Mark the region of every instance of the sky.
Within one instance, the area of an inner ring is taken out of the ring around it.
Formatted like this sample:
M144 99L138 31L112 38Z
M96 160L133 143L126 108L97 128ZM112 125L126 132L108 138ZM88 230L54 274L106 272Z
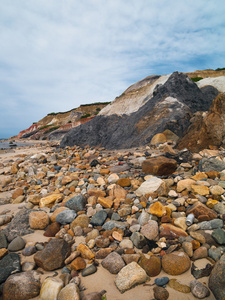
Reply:
M7 138L17 134L42 118L49 113L66 111L86 103L112 101L131 85L147 76L169 74L175 71L184 72L225 67L225 0L98 0L0 0L0 138Z

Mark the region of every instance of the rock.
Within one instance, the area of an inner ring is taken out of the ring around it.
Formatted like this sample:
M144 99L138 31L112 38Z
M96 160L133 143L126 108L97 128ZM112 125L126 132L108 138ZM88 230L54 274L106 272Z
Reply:
M7 278L12 274L21 271L20 258L18 254L16 253L10 253L4 257L0 260L0 284L6 281Z
M33 255L37 251L35 246L29 246L23 249L25 250L22 251L22 255L25 256L29 256Z
M81 255L84 259L88 259L90 260L94 258L95 256L95 255L86 245L81 243L81 244L78 245L77 250L78 251L80 251Z
M225 253L215 265L210 275L208 285L210 289L214 295L217 300L223 300L225 296L225 275L224 277L225 271Z
M74 219L70 225L70 227L73 231L73 228L77 226L81 226L83 228L87 228L89 224L90 221L88 216L84 214L77 216L76 219Z
M12 300L27 300L38 296L40 292L40 286L41 288L40 279L40 275L35 271L26 271L28 272L17 273L19 274L14 274L8 277L8 278L4 284L3 291L3 299Z
M67 208L63 206L64 207L57 207L54 211L50 217L51 222L55 222L56 220L56 216L61 212L67 209L69 208Z
M219 261L219 260L221 257L221 251L218 247L217 249L214 245L214 247L211 247L208 251L208 256L214 260L215 261Z
M160 278L156 278L155 281L154 281L157 286L162 286L166 285L169 281L169 278L167 277L158 277Z
M217 213L222 215L225 214L225 205L223 203L219 202L220 203L215 204L213 208Z
M157 300L167 300L169 296L169 295L168 291L164 288L159 286L157 286L153 288L154 294L154 298Z
M175 289L177 291L184 293L190 293L190 287L186 285L184 285L178 282L177 279L170 279L169 282L169 287Z
M34 232L30 229L29 222L29 215L31 211L32 210L26 209L22 209L22 210L18 212L6 228L3 230L2 231L6 236L8 241L10 242L15 238L18 236L21 236L29 234Z
M107 212L104 210L99 210L101 211L96 212L91 219L90 224L92 224L94 226L102 226L107 218Z
M122 257L126 264L128 264L132 262L134 262L138 263L138 262L140 258L140 254L122 254Z
M69 244L65 241L61 239L52 239L45 247L42 251L37 252L34 256L34 260L37 265L47 271L50 271L63 267L64 263L64 261L70 253L70 248Z
M121 186L122 187L129 187L131 184L131 182L129 178L120 178L117 182L117 184Z
M146 238L150 240L156 240L158 236L159 232L158 228L158 224L157 222L153 220L149 220L147 224L144 225L141 229L141 234Z
M76 212L83 211L85 209L86 201L84 196L82 195L78 195L68 200L65 204L65 206L72 210L74 210Z
M209 296L210 295L210 291L209 290L205 285L200 282L196 280L192 280L190 283L190 286L191 292L196 298L201 299L202 299Z
M83 277L88 276L96 272L97 272L97 267L96 266L92 264L92 265L89 266L82 270L82 273L81 273Z
M23 195L24 194L24 190L21 188L19 188L15 190L12 194L12 199L14 199L18 198L18 197Z
M194 256L193 255L193 247L191 242L183 242L182 245L182 247L187 255L190 257Z
M214 196L218 196L222 195L225 191L221 186L217 185L213 186L211 186L210 189L210 193Z
M112 248L102 248L104 249L100 249L97 253L96 251L96 259L103 259L107 257L113 250Z
M212 265L208 263L205 267L206 268L201 269L197 269L195 265L194 266L194 262L193 264L192 262L191 273L195 278L196 279L198 279L204 277L208 277L210 275L213 268L213 265Z
M186 253L182 252L174 251L174 252L163 256L162 259L162 267L165 272L171 275L179 275L189 270L190 266L191 266L190 259Z
M180 237L185 237L189 235L183 230L182 229L175 226L171 224L167 223L163 223L159 228L160 232L160 237L164 237L170 239L174 239Z
M49 224L49 219L48 214L44 211L32 211L29 215L29 224L32 229L41 229L41 230L46 228Z
M187 209L186 213L187 215L192 213L197 218L202 215L208 215L209 219L211 220L217 218L217 215L215 211L207 207L207 206L200 202L196 202L196 203L191 206L191 207Z
M142 226L146 224L146 222L147 224L150 218L150 215L144 210L143 209L138 219L138 223Z
M63 225L69 224L70 223L75 219L77 215L75 211L73 210L67 209L62 211L56 216L56 217L55 221Z
M41 198L39 204L40 208L47 207L52 207L54 203L62 199L62 196L59 194L54 194L50 195L46 197Z
M157 176L168 175L172 174L176 169L177 168L177 164L176 160L167 158L163 156L159 156L161 157L156 157L144 160L142 164L142 171L146 174L152 174Z
M109 246L110 244L111 243L109 238L105 238L102 236L100 236L96 238L95 241L97 247L100 248L105 248Z
M155 215L158 217L162 217L162 216L166 215L166 210L165 206L164 206L158 201L154 203L150 206L149 210L150 214Z
M73 270L77 271L82 270L86 268L86 264L85 260L81 257L76 257L71 263L70 265Z
M115 183L119 180L119 176L117 174L113 173L112 175L111 173L107 179L109 184L111 184Z
M7 248L8 247L8 243L5 235L1 230L0 235L0 249L3 248Z
M214 230L212 234L212 236L217 243L221 245L225 244L225 231L223 229L219 228L215 230Z
M111 252L102 262L102 266L108 270L111 274L117 274L125 265L125 264L122 258L119 254L115 252Z
M195 181L191 179L183 179L185 180L180 180L177 184L177 192L179 192L179 193L183 191L184 190L191 191L192 184L193 186L195 183Z
M146 244L147 243L145 238L141 233L137 232L133 232L130 238L136 248L137 247L138 249L142 249Z
M116 227L124 230L127 228L128 224L129 223L117 221L111 220L109 221L103 224L105 225L101 226L103 227L103 229L107 231L107 230L111 230Z
M210 157L212 158L204 158L199 161L199 170L203 172L207 172L212 171L222 172L225 168L225 163L222 161L216 158Z
M55 222L51 224L47 227L47 228L43 235L47 237L55 237L55 235L59 232L60 228L60 224L56 222Z
M15 252L20 250L24 248L26 243L25 243L24 239L19 236L16 237L16 238L12 240L8 246L8 250L12 252Z
M135 192L137 196L141 196L143 195L152 193L156 191L160 186L163 182L160 178L154 177L152 177L141 184L141 185Z
M144 283L147 279L147 275L145 271L135 262L132 262L121 269L119 273L117 275L115 281L116 286L119 290L122 293L130 289L134 286L138 284Z
M82 296L82 300L101 300L105 297L102 296L107 292L105 290L101 290L103 291L90 293L86 295L83 297Z
M98 197L97 203L98 202L103 208L107 208L109 209L113 206L113 202L114 203L112 199L114 198L110 196L108 197L103 198L105 197Z
M57 300L72 300L70 299L76 300L80 300L80 294L79 289L77 285L73 283L70 283L68 284L60 290Z
M205 258L209 257L208 256L208 251L206 247L200 246L202 247L200 247L194 251L192 258L194 260Z
M57 278L50 277L45 279L42 285L40 293L40 298L43 300L53 300L58 299L58 296L60 292L63 287L63 281Z
M194 193L199 195L206 196L204 195L209 195L209 188L207 186L201 185L192 185L191 187Z
M198 223L198 225L200 230L211 230L221 228L223 227L223 221L220 219L214 219L209 221L205 221Z
M129 239L124 239L120 242L119 246L124 249L133 249L134 246L132 241Z
M93 231L88 232L87 236L86 237L86 242L88 242L92 239L94 239L99 236L99 231L96 229L91 230Z
M150 144L154 146L157 146L158 144L162 144L166 142L167 140L166 136L162 133L157 133L159 134L155 134L152 138Z
M148 276L153 277L158 276L161 271L161 261L159 257L155 255L151 255L149 259L148 259L143 255L141 255L141 257L138 263L146 272Z
M186 222L186 217L178 217L180 218L175 218L174 221L174 225L180 228L185 231L186 231L187 227Z
M5 248L1 248L0 251L0 260L8 254L8 250Z

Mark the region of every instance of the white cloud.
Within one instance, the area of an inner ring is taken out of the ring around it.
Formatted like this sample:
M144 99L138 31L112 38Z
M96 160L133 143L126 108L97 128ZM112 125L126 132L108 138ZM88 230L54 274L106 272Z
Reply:
M224 30L225 24L225 2L221 0L216 1L208 0L189 1L141 0L87 0L81 1L63 0L3 0L0 4L0 38L1 42L0 55L0 94L1 98L0 127L0 135L16 119L17 123L15 130L20 130L52 111L62 111L76 107L83 103L112 100L131 84L144 77L153 74L167 74L175 70L184 71L225 66L224 50L225 38Z

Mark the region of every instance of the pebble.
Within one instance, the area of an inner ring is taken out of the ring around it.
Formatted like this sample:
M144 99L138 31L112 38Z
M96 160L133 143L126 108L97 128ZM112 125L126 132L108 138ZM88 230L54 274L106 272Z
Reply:
M168 283L169 282L169 278L167 277L160 277L155 279L155 284L158 286L162 286L162 287Z
M153 288L154 294L154 298L157 300L167 300L169 297L169 293L165 288L158 286L157 286Z
M24 248L26 243L25 242L23 238L19 236L18 236L9 243L8 248L9 251L14 252L21 250Z
M201 299L202 299L209 296L210 295L210 291L209 290L205 285L200 282L196 280L192 280L190 283L190 286L191 292L196 298Z

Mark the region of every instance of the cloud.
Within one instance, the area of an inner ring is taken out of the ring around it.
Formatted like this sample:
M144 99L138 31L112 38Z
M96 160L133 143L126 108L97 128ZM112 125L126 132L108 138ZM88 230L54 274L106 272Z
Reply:
M87 0L83 1L65 0L25 0L21 1L12 0L0 2L0 37L1 41L0 56L0 93L1 101L0 124L0 138L8 128L12 128L14 134L30 125L52 111L62 111L77 107L83 103L89 103L97 101L110 101L123 92L129 85L151 74L167 74L176 70L181 71L191 71L198 69L224 67L225 21L224 17L225 7L224 1L198 0L183 1L113 0Z

